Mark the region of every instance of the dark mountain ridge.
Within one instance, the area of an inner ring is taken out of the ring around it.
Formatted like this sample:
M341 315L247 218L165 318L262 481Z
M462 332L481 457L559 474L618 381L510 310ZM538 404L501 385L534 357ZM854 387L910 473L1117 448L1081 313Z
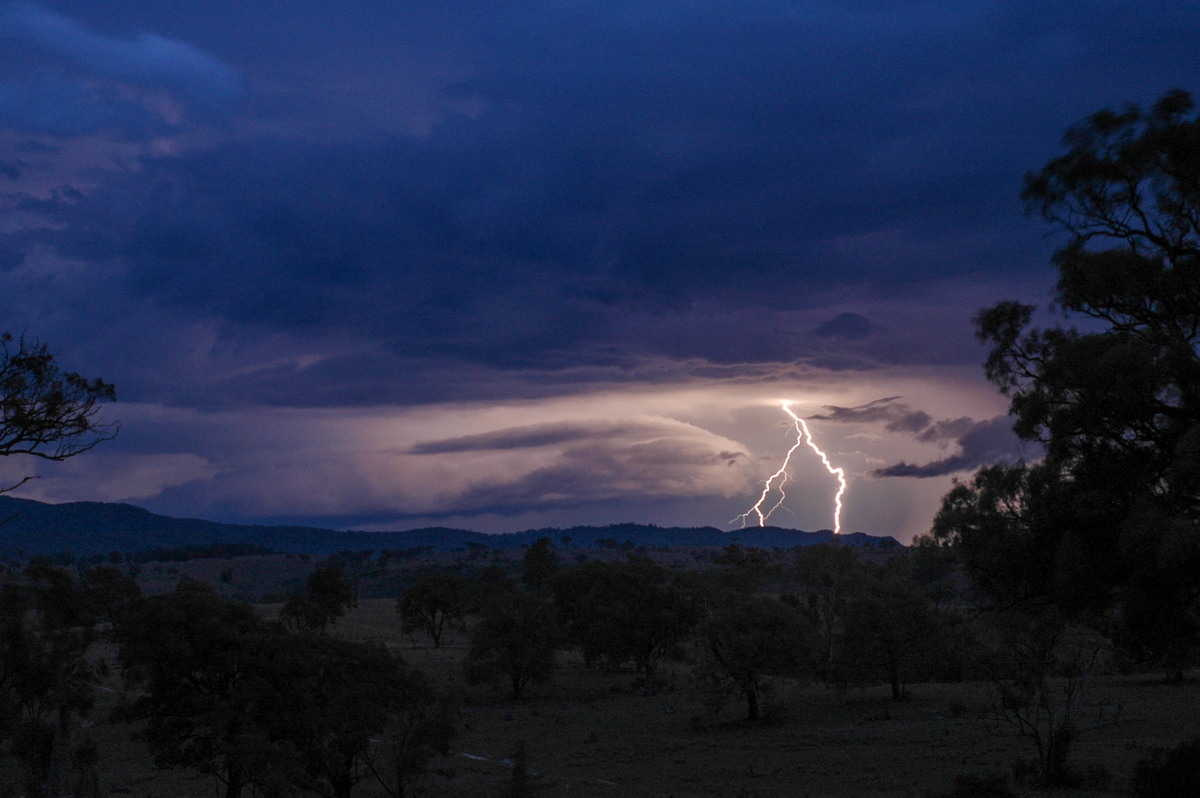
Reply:
M496 548L523 547L544 536L557 546L588 547L606 543L654 546L725 546L732 543L765 548L800 546L834 542L852 546L890 548L901 545L891 536L874 536L859 532L835 536L831 530L808 532L772 527L754 527L727 532L714 527L672 528L635 524L536 529L507 534L488 534L459 529L434 527L392 532L341 531L315 527L230 524L197 519L181 519L155 514L134 505L120 503L74 502L53 504L0 495L0 553L9 557L68 552L80 557L116 551L134 553L153 549L240 543L253 543L281 552L323 555L345 550L353 551L428 547L441 552L474 545Z

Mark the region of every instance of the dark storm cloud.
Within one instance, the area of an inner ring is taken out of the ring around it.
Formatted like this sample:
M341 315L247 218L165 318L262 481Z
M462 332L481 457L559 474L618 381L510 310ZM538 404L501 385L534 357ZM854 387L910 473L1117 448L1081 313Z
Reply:
M930 476L1012 456L1006 421L974 422L968 374L982 382L969 321L973 309L1004 297L1043 302L1053 275L1045 226L1021 217L1020 176L1058 154L1064 129L1099 108L1151 102L1170 87L1200 88L1195 51L1200 15L1193 1L1169 0L1147 11L1127 3L941 0L794 0L533 3L360 0L248 3L243 0L43 0L42 6L0 3L0 320L48 339L65 363L118 384L127 430L92 467L103 496L154 496L191 514L416 517L429 521L490 511L520 518L567 506L556 521L627 518L639 502L673 501L658 520L694 519L751 491L767 459L737 441L759 427L732 424L737 404L795 392L849 405L867 383L881 394L940 395L941 419L894 396L858 407L829 406L823 418L866 427L845 445L925 445L940 460L879 468L878 475ZM667 396L653 412L725 430L722 435L629 422L645 393ZM854 505L894 524L896 484L864 479ZM554 414L479 415L540 402L565 404ZM75 478L56 497L82 496Z
M976 428L979 423L968 417L962 417L955 419L939 420L919 432L917 439L923 442L936 442L960 439Z
M926 412L914 409L894 395L854 407L827 406L828 413L812 415L808 418L841 423L882 424L888 432L906 434L921 442L958 446L958 453L921 465L902 462L872 471L870 476L928 478L973 469L985 464L1013 462L1019 458L1021 443L1012 430L1012 417L1002 416L984 421L977 421L968 417L935 420Z
M923 411L913 409L908 405L900 401L900 397L884 397L856 407L827 406L828 413L811 415L810 418L838 423L869 423L884 422L887 431L919 434L929 429L934 422L931 416Z
M552 424L529 426L443 440L418 443L409 449L410 454L439 454L464 452L497 451L540 447L580 440L598 440L620 436L628 431L628 427L601 423L586 424Z
M715 451L703 441L663 438L612 445L602 440L581 440L569 447L549 465L513 479L498 478L472 487L456 502L458 506L481 512L511 513L524 511L530 507L576 507L629 495L640 501L666 496L688 495L691 483L702 483L705 470L721 472L746 456L742 452Z
M463 387L404 377L426 372L420 363L533 377L506 381L515 392L573 369L642 375L655 358L705 368L807 363L843 370L974 355L973 342L947 347L944 328L890 325L886 301L907 302L933 280L1032 279L1046 270L1042 230L1020 218L1019 175L1049 157L1064 126L1101 105L1139 98L1195 73L1190 57L1157 47L1142 51L1160 26L1142 18L1125 41L1110 18L1033 4L753 2L743 3L577 3L519 7L483 2L455 11L416 4L397 17L376 4L353 4L415 54L403 73L447 75L422 87L432 98L421 131L325 138L302 128L329 116L328 90L256 98L288 104L292 130L272 128L276 118L251 119L274 134L244 134L208 148L187 147L170 156L143 154L128 171L111 173L80 197L25 202L22 210L45 221L40 229L5 245L46 250L103 272L108 297L188 322L212 320L224 346L236 349L265 336L307 341L318 331L357 342L355 351L278 379L238 378L262 401L308 402L315 397L444 399ZM280 74L334 63L354 87L378 69L401 70L385 53L399 48L363 27L361 54L338 31L318 59L304 48L326 33L294 23L295 43L220 38L222 13L249 22L240 6L185 12L206 49L145 31L134 5L114 3L114 35L35 6L9 6L7 37L41 58L72 66L66 73L25 72L7 101L31 129L90 130L125 112L114 103L88 102L76 73L153 86L214 107L236 96L240 79L224 62L270 64ZM378 103L377 93L339 99L348 131ZM830 311L870 300L883 304L879 312ZM1106 59L1128 62L1128 77L1116 76ZM328 22L329 8L296 11ZM217 40L236 52L208 55ZM1170 24L1195 31L1181 13ZM404 30L426 36L421 48Z
M851 340L859 340L869 337L877 331L877 327L868 318L856 313L842 313L829 320L817 326L813 331L814 335L824 338L841 338Z
M902 462L872 471L873 477L896 477L929 478L974 469L987 464L1010 463L1018 460L1019 442L1012 430L1012 419L1006 416L975 423L957 439L960 453L921 465Z
M159 97L137 96L137 91L163 91L206 113L225 113L244 92L242 81L234 71L210 55L190 45L148 32L129 38L110 37L90 30L72 19L39 6L25 3L8 3L0 7L0 39L9 50L0 60L0 111L5 126L23 128L31 132L67 135L90 133L108 125L139 131L179 122Z

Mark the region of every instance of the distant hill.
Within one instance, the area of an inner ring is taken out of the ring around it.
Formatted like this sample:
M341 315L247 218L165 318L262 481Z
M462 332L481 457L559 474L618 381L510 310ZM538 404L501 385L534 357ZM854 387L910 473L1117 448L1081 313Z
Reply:
M832 531L807 532L770 527L725 532L714 527L672 528L633 524L539 529L510 534L494 535L458 529L433 527L400 532L340 531L313 527L228 524L196 519L179 519L155 514L137 506L119 503L75 502L57 504L0 496L0 557L70 552L80 557L117 551L132 553L153 549L240 543L258 544L280 552L324 555L344 550L406 549L427 546L442 552L473 545L502 548L526 546L541 537L549 537L556 547L590 547L606 543L654 546L725 546L731 543L765 548L802 546L835 541ZM841 545L892 548L900 545L893 537L854 533L835 536Z

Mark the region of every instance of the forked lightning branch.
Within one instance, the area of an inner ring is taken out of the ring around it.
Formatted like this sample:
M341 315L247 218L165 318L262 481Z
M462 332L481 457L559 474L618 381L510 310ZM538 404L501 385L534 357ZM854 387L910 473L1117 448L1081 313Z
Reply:
M834 497L834 516L833 530L836 535L840 533L843 498L847 485L844 469L832 465L826 453L817 446L804 419L793 411L791 402L784 401L781 408L791 417L796 434L796 440L789 449L779 469L767 478L758 501L748 510L735 518L734 521L740 521L743 527L751 516L757 517L759 527L764 526L773 513L781 507L786 499L785 485L791 477L788 470L794 453L805 444L815 453L829 473L837 478L839 487ZM775 496L774 502L767 510L763 508Z

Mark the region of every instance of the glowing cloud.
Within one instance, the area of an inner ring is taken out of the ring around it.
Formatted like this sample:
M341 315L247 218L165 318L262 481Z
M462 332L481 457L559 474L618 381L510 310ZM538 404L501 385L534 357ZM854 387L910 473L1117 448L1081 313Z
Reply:
M786 498L784 487L790 476L788 470L792 456L802 444L807 444L820 459L827 471L838 479L839 486L834 499L834 534L840 533L842 505L842 499L847 487L844 469L832 465L827 456L815 443L805 420L794 412L789 401L783 401L782 408L792 419L797 435L795 443L789 449L780 468L766 480L761 494L757 502L748 510L733 520L740 521L743 527L752 514L757 516L759 527L763 526L773 513L782 506ZM765 513L763 507L773 490L778 492L778 499Z

